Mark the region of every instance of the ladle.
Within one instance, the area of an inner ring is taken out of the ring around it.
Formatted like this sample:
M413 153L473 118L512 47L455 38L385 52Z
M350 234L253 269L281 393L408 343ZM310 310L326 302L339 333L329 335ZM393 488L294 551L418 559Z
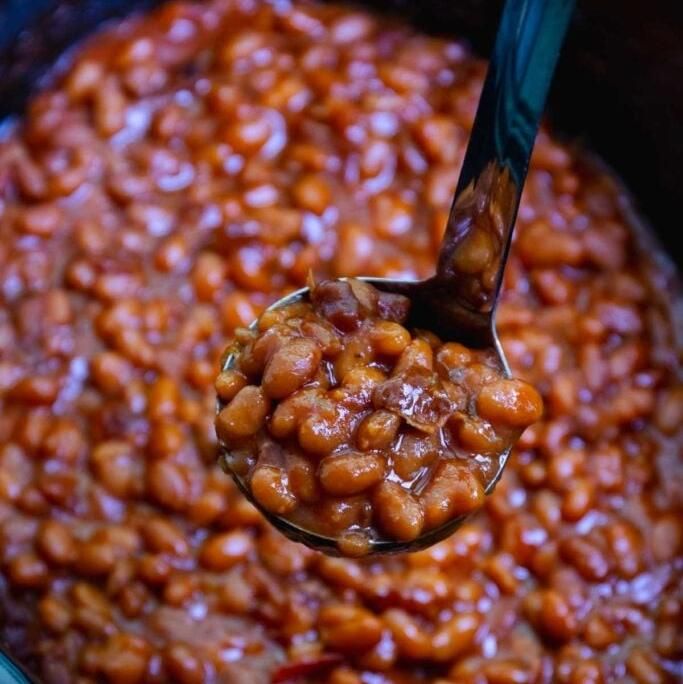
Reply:
M506 0L470 138L439 253L436 275L424 281L409 281L367 277L363 279L381 290L406 295L412 300L409 326L433 331L445 341L456 341L471 347L493 349L505 373L509 375L508 365L497 336L494 316L518 208L530 158L549 88L575 0ZM380 553L418 550L445 538L461 524L462 518L456 518L410 542L376 539L371 542L371 552ZM336 540L302 528L261 508L270 522L290 538L329 553L338 553ZM229 450L221 444L221 464L232 475L240 489L252 500L248 483L231 471ZM303 288L275 302L270 308L279 308L308 298L309 288ZM490 494L503 471L509 455L509 449L499 456L499 469L487 484L485 493ZM223 359L222 371L233 367L237 356L229 351ZM218 412L224 407L219 400Z

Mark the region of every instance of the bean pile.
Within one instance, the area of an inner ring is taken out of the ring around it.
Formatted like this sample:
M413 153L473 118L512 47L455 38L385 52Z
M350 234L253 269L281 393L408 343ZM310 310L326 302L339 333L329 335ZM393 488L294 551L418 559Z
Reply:
M310 270L316 280L357 275L420 277L430 276L486 66L458 42L426 37L388 19L332 5L246 0L208 0L199 4L171 2L148 15L107 28L77 50L54 81L31 99L21 120L3 129L0 154L0 631L3 643L48 684L266 684L273 682L496 684L508 683L673 682L681 680L682 471L681 438L683 391L669 305L678 297L660 262L652 268L627 220L628 206L615 182L542 130L533 156L497 322L514 373L537 387L547 405L543 419L524 433L493 496L455 535L428 550L378 561L328 558L284 539L243 499L216 463L213 384L227 337L283 294L305 284Z
M348 555L366 555L374 538L408 542L482 507L486 487L498 472L500 457L542 413L542 401L535 389L523 381L507 379L493 349L473 350L455 342L442 343L432 332L406 329L411 300L401 295L386 293L359 279L324 281L310 289L310 302L298 302L266 311L258 320L258 330L242 329L236 333L242 344L235 354L234 366L218 375L216 389L223 406L216 419L217 434L225 450L227 467L247 484L257 504L303 528L337 540L338 549Z

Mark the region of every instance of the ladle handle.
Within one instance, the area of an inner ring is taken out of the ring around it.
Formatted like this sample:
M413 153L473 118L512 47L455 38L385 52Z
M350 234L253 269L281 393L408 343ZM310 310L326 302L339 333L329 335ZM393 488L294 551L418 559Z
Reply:
M2 649L0 649L0 683L6 682L14 684L38 684L37 680L35 679L7 653Z
M532 150L552 78L574 6L574 0L506 0L483 89L440 251L436 279L449 289L463 307L477 313L492 316L501 282L515 220Z

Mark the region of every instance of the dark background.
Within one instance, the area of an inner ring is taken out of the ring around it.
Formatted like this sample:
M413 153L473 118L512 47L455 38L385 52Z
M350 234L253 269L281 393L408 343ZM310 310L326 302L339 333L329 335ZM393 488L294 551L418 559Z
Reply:
M682 231L683 177L680 168L683 157L683 2L676 0L580 0L550 99L549 110L555 129L573 139L579 138L603 157L624 179L642 214L649 220L679 266L682 262L679 235ZM64 48L104 20L156 4L159 0L0 0L0 117L19 111L33 83ZM430 32L468 36L475 50L487 55L497 23L502 0L372 0L362 3L380 10L404 15L415 25Z

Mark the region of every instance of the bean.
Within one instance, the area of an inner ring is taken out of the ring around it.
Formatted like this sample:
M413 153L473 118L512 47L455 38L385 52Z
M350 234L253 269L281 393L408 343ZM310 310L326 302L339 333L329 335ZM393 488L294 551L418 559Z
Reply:
M414 208L413 203L404 197L392 192L384 192L373 199L372 206L373 224L376 232L383 238L390 239L400 236L408 232L413 225L414 215Z
M390 411L382 410L371 412L363 421L358 428L356 435L356 440L359 448L363 451L378 450L385 449L390 446L397 434L400 426L400 417Z
M226 333L231 334L238 328L250 325L257 317L257 312L248 295L243 292L236 291L227 295L222 299L221 306L221 319L223 324L223 328Z
M343 383L347 375L355 369L367 367L371 361L373 356L372 348L368 341L362 338L350 340L348 344L344 345L341 351L334 360L334 374L338 381Z
M304 339L295 339L285 344L273 354L266 366L263 377L262 384L263 389L267 395L273 398L283 398L291 394L311 379L320 364L322 353L318 345L312 340Z
M331 191L329 185L324 178L314 174L304 174L297 180L292 189L293 196L296 203L299 207L313 212L321 215L330 203L331 199Z
M432 652L432 658L438 662L447 662L463 654L473 645L476 633L481 623L481 617L475 613L462 613L452 618L436 630L433 636L431 648Z
M426 439L422 433L414 431L404 433L393 450L393 464L395 472L402 480L409 481L423 468L429 466L439 458L439 446L437 438Z
M225 262L219 255L211 252L206 252L198 256L193 272L193 284L198 300L208 302L212 301L217 292L223 287L225 281L227 270Z
M644 649L638 648L634 648L629 655L626 661L627 670L638 684L658 684L665 681L665 677L658 665L655 656Z
M531 684L533 677L529 667L524 665L522 662L512 659L502 659L504 660L493 661L484 665L483 672L486 678L487 684Z
M21 214L20 219L19 226L22 231L28 234L46 238L50 237L58 228L62 220L62 215L58 208L50 203L29 208Z
M373 496L373 502L374 514L381 529L392 538L402 541L410 541L416 539L420 534L424 526L425 513L419 502L405 489L395 482L385 481L378 485Z
M241 372L230 369L221 372L216 378L215 383L215 387L218 397L225 402L231 401L235 396L247 383L247 379Z
M673 559L683 546L683 525L678 517L673 514L665 514L657 519L653 528L650 543L654 556L659 562Z
M483 568L487 575L492 578L502 593L514 595L520 583L515 575L516 565L512 556L506 553L502 553L491 556L484 562Z
M597 581L605 578L609 571L609 564L607 559L600 549L590 542L579 537L570 537L561 543L560 548L562 556L566 559L566 561L573 565L582 576L589 581Z
M382 625L379 619L367 610L353 605L333 604L322 607L318 620L323 641L332 648L347 653L355 653L364 651L375 645L381 637L382 631Z
M204 681L205 673L204 667L202 662L193 651L190 647L183 644L174 644L168 648L164 656L164 660L165 666L173 680L178 682L178 684L200 684Z
M291 455L288 456L288 472L287 472L290 488L297 499L306 502L315 502L320 497L320 492L313 464L305 458Z
M249 154L259 150L265 143L271 133L270 126L265 118L256 116L252 120L248 120L236 122L228 127L225 133L226 142L232 146L237 152Z
M172 574L168 579L163 588L163 594L164 602L172 606L183 606L190 599L197 589L197 583L196 578L190 575Z
M59 566L67 565L73 562L77 556L77 546L69 527L57 521L46 521L41 527L38 533L37 540L37 547L45 559L50 563Z
M153 463L147 470L147 491L150 497L163 506L171 510L183 510L188 506L189 484L186 473L178 464L161 460Z
M270 512L280 515L288 513L295 509L298 501L290 489L287 474L278 468L267 466L259 466L252 475L250 484L252 493L257 502Z
M323 402L325 395L318 389L303 389L293 394L279 403L272 414L268 429L275 438L282 438L290 436L317 405Z
M109 136L115 133L125 126L125 112L127 103L116 78L112 77L108 77L101 83L99 88L94 91L94 100L95 120L99 131L102 135Z
M413 340L402 352L393 370L393 375L400 375L410 369L417 367L424 368L431 371L433 367L433 352L431 346L423 339L418 338Z
M146 521L142 531L147 545L150 551L157 553L166 553L177 556L182 557L187 555L189 551L189 545L182 531L172 522L159 517L156 517Z
M72 616L70 608L66 602L58 597L49 594L40 600L38 607L41 622L52 632L60 634L66 632L71 623Z
M92 540L83 542L79 545L78 554L75 563L76 571L84 575L91 576L106 575L112 571L114 567L116 559L116 549L109 543Z
M455 425L458 443L465 449L473 453L491 454L500 453L503 449L504 443L491 424L476 418L463 418L460 414L456 414L452 420Z
M599 615L595 615L588 620L584 627L584 637L589 646L595 649L602 650L618 640L618 635L610 624L603 618Z
M611 523L605 527L604 532L607 543L612 552L617 570L621 576L627 579L635 577L641 569L643 550L643 545L641 537L637 529L632 525L624 521Z
M523 238L519 242L520 255L527 264L534 267L543 266L553 267L561 264L574 265L580 264L584 257L584 250L580 241L571 234L554 230L546 223L540 220L531 225L523 232Z
M539 419L542 413L542 401L537 391L526 383L516 380L499 380L485 386L481 391L477 399L477 410L482 417L496 424L508 425L512 427L526 427Z
M384 475L385 467L384 461L380 455L349 452L330 456L322 460L319 467L319 475L321 483L327 492L337 496L347 496L359 493L371 487L381 480Z
M226 440L233 440L251 436L255 434L264 426L269 407L269 400L261 389L252 385L241 388L235 396L226 407L221 410L216 421L216 429L220 438Z
M439 526L453 518L474 511L483 505L485 495L483 487L478 477L466 466L443 460L437 467L429 483L420 496L420 501L424 510L424 524L426 529L431 529Z
M592 482L584 479L574 480L571 488L566 494L562 504L562 515L565 520L570 521L576 521L583 517L591 508L594 504L595 500L595 488Z
M578 622L571 608L564 597L557 591L549 590L542 593L539 621L544 634L559 642L563 642L568 641L574 637L578 629Z
M472 352L459 343L453 342L446 342L439 350L436 355L436 368L444 377L448 377L451 370L456 370L468 365L472 360Z
M437 162L453 163L458 157L462 140L462 132L454 121L444 116L427 116L419 122L415 129L417 141L430 159Z
M132 634L120 633L109 638L104 646L101 669L107 681L112 684L136 684L143 681L151 650L149 644L143 639Z
M252 538L247 532L234 531L211 537L203 546L199 558L201 564L208 569L219 572L227 570L237 563L244 561L253 550L254 546Z
M24 553L13 558L10 562L7 570L10 581L16 586L26 588L38 588L44 585L49 579L49 571L47 565L39 558L31 553Z
M129 362L124 358L118 354L113 352L101 352L93 357L90 366L91 373L93 378L99 387L108 395L115 396L122 392L132 378L133 371Z
M362 396L365 400L369 401L374 388L386 379L386 375L380 369L369 367L355 368L346 373L342 383L342 387L351 391L355 395Z
M379 320L372 328L370 334L374 349L376 353L389 355L391 356L400 355L410 342L410 333L401 325L392 321Z
M382 619L390 631L401 655L412 660L422 660L430 658L432 653L432 644L428 634L423 630L415 619L403 610L394 608L388 610L382 615Z
M324 416L312 415L305 418L301 423L298 430L298 439L301 446L310 453L322 456L329 454L343 442L350 427L342 420L336 411L332 416Z

